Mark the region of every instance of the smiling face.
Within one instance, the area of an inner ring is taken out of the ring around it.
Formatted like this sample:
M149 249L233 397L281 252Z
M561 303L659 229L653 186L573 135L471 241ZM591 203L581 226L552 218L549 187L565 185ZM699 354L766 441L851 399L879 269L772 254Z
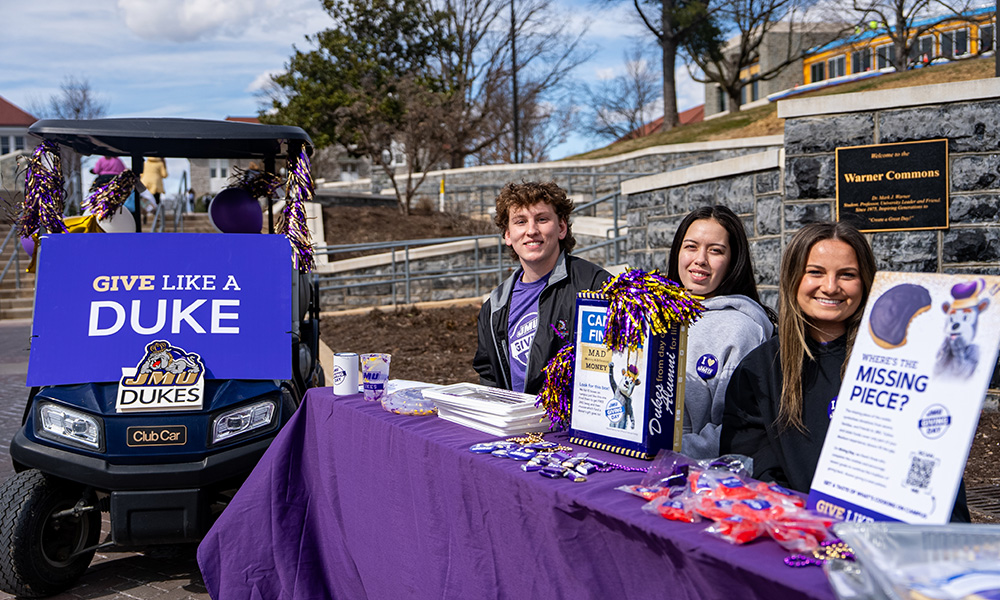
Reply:
M527 283L541 278L554 268L560 251L560 240L566 237L568 229L567 223L559 219L553 207L544 201L532 205L512 208L510 212L507 229L504 233L504 241L517 255L524 271L521 279Z
M731 257L728 232L720 223L713 219L702 219L692 222L684 236L678 256L678 272L682 285L693 294L710 298L719 287L729 268Z
M846 333L845 321L855 313L861 304L864 292L856 254L850 245L838 239L827 239L816 242L810 249L804 272L797 290L796 300L810 326L809 333L817 341L828 342Z

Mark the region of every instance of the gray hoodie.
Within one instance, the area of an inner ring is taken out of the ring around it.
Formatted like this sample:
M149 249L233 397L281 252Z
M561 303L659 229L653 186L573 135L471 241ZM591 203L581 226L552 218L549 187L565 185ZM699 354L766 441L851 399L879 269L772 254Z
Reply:
M701 302L707 308L699 320L689 328L687 345L682 453L692 458L700 459L717 457L719 453L719 440L727 386L732 373L747 354L773 335L773 327L762 307L746 296L736 294L709 298Z

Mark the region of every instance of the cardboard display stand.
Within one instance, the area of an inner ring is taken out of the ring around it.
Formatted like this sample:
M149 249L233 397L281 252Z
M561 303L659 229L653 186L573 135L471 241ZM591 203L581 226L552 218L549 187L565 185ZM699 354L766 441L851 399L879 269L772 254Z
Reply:
M576 349L570 431L571 443L650 460L662 449L680 450L682 436L685 363L687 327L675 323L666 335L651 335L647 325L644 344L636 351L613 352L604 345L608 303L600 293L582 291L578 296L576 310Z
M892 520L913 523L945 523L949 519L978 422L983 399L996 362L1000 332L1000 277L903 273L877 273L838 396L832 400L832 417L809 494L808 507L841 519L857 521Z

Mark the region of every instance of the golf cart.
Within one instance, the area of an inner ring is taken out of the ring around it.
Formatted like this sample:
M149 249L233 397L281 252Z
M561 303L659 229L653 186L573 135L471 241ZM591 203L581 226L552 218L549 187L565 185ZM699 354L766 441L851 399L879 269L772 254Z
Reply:
M22 425L9 446L16 474L0 486L0 540L6 558L0 562L0 589L19 596L45 596L67 589L85 572L97 549L195 542L203 536L294 411L308 388L325 384L319 357L318 286L309 274L301 233L304 223L301 202L312 194L309 172L310 137L300 128L233 122L143 118L137 119L41 120L28 129L42 140L38 154L56 153L29 166L24 209L44 214L44 203L30 187L45 179L36 172L57 164L60 145L82 154L131 157L132 168L87 199L103 197L107 204L89 203L97 222L108 222L149 157L254 159L272 182L282 160L288 173L285 207L276 219L271 193L267 194L268 234L261 234L263 219L256 191L236 198L239 206L212 201L212 223L225 232L235 211L257 218L255 233L102 233L60 233L63 223L43 220L37 239L35 304L27 383L30 389ZM101 512L110 513L110 540L100 543ZM56 171L48 180L63 181Z

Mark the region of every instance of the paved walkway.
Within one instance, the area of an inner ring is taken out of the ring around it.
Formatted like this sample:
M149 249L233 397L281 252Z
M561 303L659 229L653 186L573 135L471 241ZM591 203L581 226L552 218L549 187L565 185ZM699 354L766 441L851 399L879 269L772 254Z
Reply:
M195 545L154 547L140 552L103 552L96 555L92 565L74 588L64 593L50 597L57 600L105 599L209 600L195 558ZM30 320L0 321L0 481L14 474L9 455L9 442L20 426L27 395L25 384L27 369L30 328ZM110 530L106 515L101 539L107 539ZM15 597L0 592L0 600L7 600Z

